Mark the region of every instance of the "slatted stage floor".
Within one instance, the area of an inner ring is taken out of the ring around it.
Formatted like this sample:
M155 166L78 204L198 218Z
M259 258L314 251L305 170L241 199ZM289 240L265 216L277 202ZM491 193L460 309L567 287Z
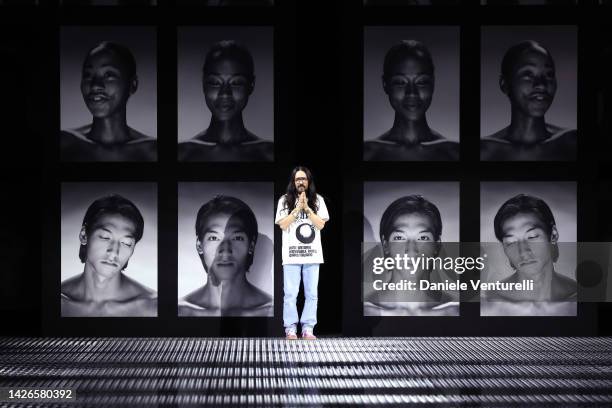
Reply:
M52 339L0 338L0 387L76 388L76 400L72 403L34 404L22 406L78 407L138 407L257 406L314 406L375 404L384 406L463 407L509 406L612 407L612 338L329 338L313 341L270 338L56 338ZM18 406L0 401L0 406Z

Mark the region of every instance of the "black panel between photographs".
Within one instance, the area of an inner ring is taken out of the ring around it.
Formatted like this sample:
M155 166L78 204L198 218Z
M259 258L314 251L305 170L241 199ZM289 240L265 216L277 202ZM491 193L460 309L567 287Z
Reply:
M598 38L594 41L597 46L597 52L592 59L598 63L594 72L595 90L598 132L600 137L597 146L603 146L603 148L597 150L601 161L612 162L612 157L611 153L612 145L612 77L609 72L612 72L612 28L608 25L603 26L597 26Z
M152 27L95 27L63 26L61 32L61 121L60 148L62 161L117 161L121 162L136 161L157 161L157 143L156 30Z
M515 289L481 292L481 316L577 316L577 287L576 280L577 252L577 235L576 182L486 182L481 184L481 242L487 257L487 267L482 276L483 281L508 283L533 282L533 287L528 286Z
M56 133L46 125L56 117L54 110L57 103L53 90L57 83L47 78L57 73L54 67L57 59L56 42L47 35L54 32L47 22L31 19L40 24L35 31L25 21L23 17L30 14L26 8L3 7L0 11L0 53L2 57L0 68L0 86L4 92L0 102L0 132L3 136L0 165L0 181L3 187L0 211L3 215L0 221L0 237L2 269L0 273L0 318L3 335L39 335L41 324L41 286L42 274L40 269L43 228L45 224L41 216L42 204L51 200L41 192L41 170L43 161L43 151L47 144L46 136L54 137ZM11 10L22 17L15 17Z
M183 161L205 162L272 161L274 157L274 104L272 27L232 27L218 26L214 27L180 27L178 33L178 160Z
M37 111L51 102L52 96L42 85L47 83L43 78L48 69L47 65L51 63L50 59L45 49L48 44L39 32L28 32L29 28L6 25L0 28L0 52L3 56L0 66L0 86L3 91L3 96L0 100L0 107L3 139L0 166L13 170L17 167L26 166L28 169L42 160L42 147L46 142L39 139L40 127L49 117ZM7 171L6 175L15 181L19 179L11 172ZM36 104L32 100L32 93L37 93ZM29 118L36 113L40 114L34 121ZM47 109L42 112L52 111Z
M61 221L61 317L157 317L157 189L154 183L117 183L62 183Z
M575 26L487 26L482 28L481 69L481 161L561 161L576 160L578 136L576 130L577 116L577 31Z
M413 27L365 27L364 35L364 161L459 161L459 27L447 26L417 26Z
M213 317L237 316L246 317L272 317L274 296L274 252L273 183L194 183L179 183L178 230L178 316Z

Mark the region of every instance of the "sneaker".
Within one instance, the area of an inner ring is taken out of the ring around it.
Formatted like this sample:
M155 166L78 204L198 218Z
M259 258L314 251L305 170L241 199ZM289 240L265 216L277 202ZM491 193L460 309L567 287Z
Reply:
M313 329L311 328L305 328L302 330L301 337L302 339L309 340L316 340L317 338L313 333Z
M295 328L286 328L285 331L286 339L289 340L295 340L298 338L296 332Z

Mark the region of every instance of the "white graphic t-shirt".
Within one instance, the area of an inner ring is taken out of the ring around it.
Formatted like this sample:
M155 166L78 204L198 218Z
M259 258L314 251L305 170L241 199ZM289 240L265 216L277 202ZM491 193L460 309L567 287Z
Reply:
M324 262L320 235L320 231L316 228L308 217L305 212L301 211L298 219L291 223L287 230L282 232L282 264L320 264ZM284 206L285 197L284 195L278 200L275 222L276 224L291 213ZM318 207L317 214L323 221L329 221L329 215L323 197L317 194L317 199Z

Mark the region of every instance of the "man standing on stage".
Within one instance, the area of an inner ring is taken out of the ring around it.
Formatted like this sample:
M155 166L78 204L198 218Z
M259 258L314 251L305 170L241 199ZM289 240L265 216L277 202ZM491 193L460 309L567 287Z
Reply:
M329 219L329 215L323 197L317 194L311 171L305 167L299 166L293 169L286 193L278 200L275 222L283 230L282 243L283 280L284 286L283 322L287 339L297 339L298 314L296 304L301 280L303 276L305 303L301 318L301 335L303 339L316 339L313 332L315 326L317 322L316 315L317 310L319 266L323 261L323 255L320 237L320 232Z

